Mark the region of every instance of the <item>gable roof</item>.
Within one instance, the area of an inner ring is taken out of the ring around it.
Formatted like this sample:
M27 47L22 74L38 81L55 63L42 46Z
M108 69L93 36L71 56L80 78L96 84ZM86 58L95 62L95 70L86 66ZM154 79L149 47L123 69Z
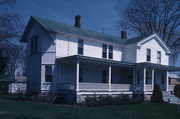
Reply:
M125 40L126 39L122 39L119 37L114 36L105 34L103 33L93 31L81 28L80 28L73 26L65 24L60 23L55 21L45 19L38 17L33 16L30 18L30 22L35 21L39 23L45 30L50 31L57 33L63 33L61 32L68 33L75 35L83 36L89 38L100 40L108 42L111 42L120 44L124 44ZM21 40L22 42L26 42L25 36L27 33L31 23L28 23L27 28L26 26L25 32L22 37Z
M61 33L69 33L71 34L85 37L99 40L103 41L110 42L117 44L125 45L136 44L143 40L147 38L152 35L150 35L142 36L129 39L123 39L120 37L109 35L102 33L89 30L83 28L79 28L74 26L69 25L60 23L55 21L45 19L35 16L31 16L27 26L26 27L24 32L22 36L20 41L22 42L26 42L26 37L30 29L32 22L35 21L41 25L44 29L50 32ZM163 44L166 50L169 51L169 50L165 43ZM158 34L155 34L162 43L163 41L156 35Z
M167 53L171 53L171 52L165 42L155 33L151 35L150 35L147 37L146 37L138 42L137 45L141 46L143 44L146 42L147 42L152 39L155 39L161 46L166 52Z

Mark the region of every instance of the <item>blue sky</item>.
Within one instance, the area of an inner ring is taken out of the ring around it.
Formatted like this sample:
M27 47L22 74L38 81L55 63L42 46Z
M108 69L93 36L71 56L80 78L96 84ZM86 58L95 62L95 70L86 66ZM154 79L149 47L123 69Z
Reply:
M21 14L22 17L25 24L26 24L30 16L38 16L49 19L61 22L67 24L74 25L74 16L78 14L82 15L81 16L81 26L84 28L100 32L103 32L103 28L104 29L104 33L113 35L118 36L120 36L120 31L122 30L118 24L119 19L121 18L120 15L121 13L125 8L130 0L17 0L16 9L17 7L17 12ZM134 35L128 32L129 37L130 37Z
M29 20L30 16L37 16L57 21L63 23L71 25L74 25L74 16L78 14L81 15L81 27L84 28L100 32L103 32L103 28L104 29L104 33L117 36L120 36L120 31L122 30L118 23L119 20L123 17L122 14L123 10L125 9L127 5L130 0L17 0L16 7L17 11L22 17L24 23L27 24L28 20ZM130 38L136 36L136 34L132 33L131 33L127 31L128 38ZM180 66L180 62L177 62L177 65Z

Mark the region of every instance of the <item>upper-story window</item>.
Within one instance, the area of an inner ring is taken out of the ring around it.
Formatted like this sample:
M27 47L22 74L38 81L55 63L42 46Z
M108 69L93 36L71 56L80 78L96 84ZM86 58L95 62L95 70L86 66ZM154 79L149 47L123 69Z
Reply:
M149 61L150 63L151 59L151 49L147 49L147 61Z
M78 54L83 55L83 49L84 41L82 40L78 40Z
M107 58L107 45L103 44L102 57L103 58Z
M31 54L36 54L38 51L38 36L37 35L33 35L31 38L31 48L30 48L31 50Z
M113 59L113 46L109 46L109 59Z
M157 53L157 63L160 64L161 62L161 52L159 50Z
M52 82L52 65L46 65L45 68L45 82Z

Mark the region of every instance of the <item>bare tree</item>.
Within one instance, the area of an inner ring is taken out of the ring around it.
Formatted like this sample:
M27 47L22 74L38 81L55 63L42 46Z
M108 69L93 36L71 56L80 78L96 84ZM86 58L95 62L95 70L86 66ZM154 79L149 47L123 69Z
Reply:
M124 11L122 16L125 16L120 20L120 24L123 28L128 29L134 31L140 35L147 35L155 33L158 33L159 35L169 47L172 52L172 53L171 57L175 57L179 52L180 54L180 1L178 0L132 0Z
M19 39L23 30L24 26L22 24L20 16L18 13L15 13L15 8L14 6L16 1L14 0L0 0L0 11L1 9L0 16L0 41L2 41L12 39Z

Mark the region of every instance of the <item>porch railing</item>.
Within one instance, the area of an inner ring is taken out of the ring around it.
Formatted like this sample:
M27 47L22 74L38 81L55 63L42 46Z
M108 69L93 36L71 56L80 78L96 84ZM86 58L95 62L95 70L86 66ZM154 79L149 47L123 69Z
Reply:
M129 91L133 90L133 84L111 84L111 90L114 91Z
M100 83L79 83L79 90L106 90L107 92L108 88L108 84Z

